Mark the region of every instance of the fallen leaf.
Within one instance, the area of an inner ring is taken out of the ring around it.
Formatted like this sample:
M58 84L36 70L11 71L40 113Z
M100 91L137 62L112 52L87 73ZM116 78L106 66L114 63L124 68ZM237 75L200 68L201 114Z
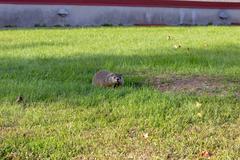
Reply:
M134 159L134 155L135 154L131 153L128 155L128 159Z
M197 113L197 116L201 118L202 118L202 113Z
M198 102L196 102L196 107L199 108L203 105L202 104Z
M176 49L181 48L181 45L179 43L178 45L174 45L174 49L175 47Z
M202 157L210 159L210 158L213 154L211 152L207 151L202 151L200 154Z
M149 136L149 134L148 133L144 133L143 136L146 140Z
M22 96L18 96L16 100L17 103L19 103L23 102L23 97Z

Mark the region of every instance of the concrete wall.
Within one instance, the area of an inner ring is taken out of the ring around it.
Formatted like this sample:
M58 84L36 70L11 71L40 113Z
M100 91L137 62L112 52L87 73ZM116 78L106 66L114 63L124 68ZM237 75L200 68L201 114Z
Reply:
M144 7L134 7L92 6L56 5L22 5L4 4L0 4L0 27L23 27L46 26L97 26L106 24L119 25L134 25L138 24L143 25L159 24L174 25L206 25L210 24L219 25L226 25L234 23L235 24L240 24L240 10L205 9L197 9L171 8L166 8Z

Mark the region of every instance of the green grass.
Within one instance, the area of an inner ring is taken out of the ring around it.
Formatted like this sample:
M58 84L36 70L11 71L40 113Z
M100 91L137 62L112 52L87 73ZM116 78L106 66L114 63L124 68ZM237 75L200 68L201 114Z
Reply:
M195 75L220 76L240 82L240 27L142 27L112 28L54 29L32 29L0 30L0 159L122 159L201 159L200 152L207 151L213 153L212 159L238 159L240 155L240 99L234 95L233 89L239 93L240 87L230 88L225 96L212 96L172 92L162 93L145 82L153 77L161 75ZM101 69L105 69L123 74L126 82L124 87L116 89L95 88L91 84L91 79L94 73ZM18 104L14 101L18 95L23 95L26 104ZM181 44L182 48L174 49L174 44ZM172 40L167 40L167 35L171 35ZM148 137L143 137L148 132Z

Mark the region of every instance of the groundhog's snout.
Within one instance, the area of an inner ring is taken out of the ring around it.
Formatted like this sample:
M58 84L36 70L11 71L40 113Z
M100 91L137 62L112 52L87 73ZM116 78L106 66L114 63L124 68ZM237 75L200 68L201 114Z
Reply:
M117 82L120 82L120 78L117 78Z

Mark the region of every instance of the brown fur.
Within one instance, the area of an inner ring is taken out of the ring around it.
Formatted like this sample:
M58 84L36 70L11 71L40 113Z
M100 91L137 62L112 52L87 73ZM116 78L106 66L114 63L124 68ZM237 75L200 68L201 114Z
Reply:
M92 80L92 84L95 86L102 87L115 87L120 86L124 84L124 81L122 75L114 73L113 73L106 71L100 71L98 72L94 75L94 76Z

